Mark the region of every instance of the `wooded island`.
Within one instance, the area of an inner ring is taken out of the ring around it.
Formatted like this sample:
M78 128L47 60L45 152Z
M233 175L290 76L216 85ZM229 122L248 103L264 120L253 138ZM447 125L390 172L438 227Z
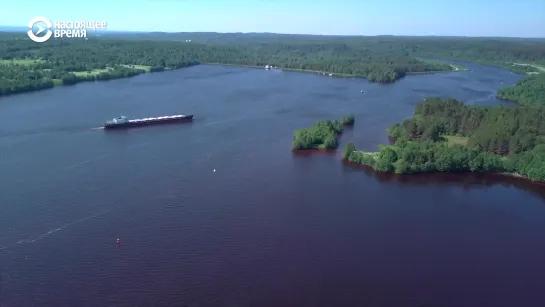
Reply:
M294 133L293 141L292 145L294 150L315 149L336 149L339 145L338 140L338 136L343 132L344 126L350 126L354 125L354 115L349 115L340 120L326 120L320 121L315 125L309 128L298 129Z

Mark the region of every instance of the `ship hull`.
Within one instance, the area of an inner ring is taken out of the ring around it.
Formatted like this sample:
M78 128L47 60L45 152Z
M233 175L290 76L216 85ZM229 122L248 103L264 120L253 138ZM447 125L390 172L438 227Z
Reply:
M115 129L123 129L139 127L170 124L177 123L189 122L193 120L193 115L188 115L178 118L167 118L157 119L142 121L131 121L123 123L107 124L104 125L104 129L110 130Z

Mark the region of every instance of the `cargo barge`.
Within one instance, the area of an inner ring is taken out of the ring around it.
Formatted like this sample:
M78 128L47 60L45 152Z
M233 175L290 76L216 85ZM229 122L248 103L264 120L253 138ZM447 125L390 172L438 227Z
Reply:
M129 120L124 116L120 116L106 122L103 127L105 129L115 129L137 127L164 124L183 122L192 121L194 115L171 115L173 116L150 117L151 118L133 119Z

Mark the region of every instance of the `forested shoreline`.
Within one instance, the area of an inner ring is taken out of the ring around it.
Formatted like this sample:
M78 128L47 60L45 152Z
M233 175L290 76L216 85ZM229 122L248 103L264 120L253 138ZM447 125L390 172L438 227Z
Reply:
M545 181L545 124L541 120L545 113L545 40L529 39L458 38L432 37L351 37L263 34L244 34L182 33L160 38L160 34L139 39L112 36L96 37L86 40L52 40L38 44L29 40L25 34L0 32L0 96L49 88L59 85L72 85L80 82L109 80L209 63L260 67L272 65L281 69L328 73L363 78L373 82L392 83L408 74L457 70L454 66L436 59L461 60L500 67L516 73L530 74L515 85L503 88L496 94L500 98L519 102L522 106L516 108L467 106L456 100L427 99L424 103L417 105L414 117L390 128L388 133L397 139L394 145L382 146L377 154L358 151L352 143L344 149L345 159L369 166L380 172L412 173L441 171L446 172L502 172L515 173L536 181ZM346 118L342 121L322 121L313 127L295 131L293 149L338 148L337 137L347 123ZM190 43L182 39L183 35L191 35L196 41Z
M545 109L541 107L489 107L469 106L453 99L442 100L438 98L431 98L416 106L414 117L392 126L388 130L389 135L396 140L394 144L381 146L378 152L371 153L358 151L352 143L347 144L343 151L345 158L350 161L368 166L380 172L393 172L401 174L408 174L428 172L494 172L514 174L535 181L545 182L545 123L542 119L545 115Z
M499 90L497 96L502 99L506 100L515 101L520 103L524 105L545 105L545 72L540 74L532 75L521 80L517 84L513 86L506 87Z
M364 78L372 82L391 83L411 73L453 71L452 65L433 61L424 61L419 58L425 56L437 58L472 60L478 62L488 61L491 65L507 65L508 61L545 63L545 55L539 52L545 43L540 41L493 40L488 39L400 37L347 37L270 34L272 35L189 33L175 33L169 39L158 34L133 39L127 36L108 36L91 38L87 40L51 40L40 44L30 41L25 34L18 33L0 32L0 96L48 88L61 84L69 85L84 81L96 81L129 77L143 73L167 70L208 63L255 66L273 65L283 69L314 71ZM532 70L530 66L511 65L511 69ZM180 38L190 34L196 41L188 43Z

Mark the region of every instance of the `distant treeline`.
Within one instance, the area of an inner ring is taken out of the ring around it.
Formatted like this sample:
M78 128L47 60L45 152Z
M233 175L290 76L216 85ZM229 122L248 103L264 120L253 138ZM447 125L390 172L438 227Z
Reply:
M51 87L56 84L73 84L81 81L100 80L129 77L140 73L179 68L204 63L216 63L257 66L272 65L282 68L318 71L364 78L374 82L393 82L409 73L453 70L450 65L433 61L419 60L421 56L460 59L506 66L515 69L506 62L545 62L545 56L542 51L545 45L543 41L523 40L503 40L462 38L382 37L345 37L265 34L243 34L191 33L171 34L159 33L133 37L129 35L93 37L88 40L67 40L53 39L39 45L31 41L23 34L0 32L0 95ZM524 66L516 66L516 69L532 69ZM184 35L195 41L185 42Z
M469 106L453 99L442 101L436 97L416 106L414 118L406 120L389 128L388 133L397 140L392 146L381 146L380 151L375 153L358 152L353 144L349 144L343 151L348 160L372 167L378 171L404 173L433 172L459 172L463 171L482 172L506 172L518 174L537 181L545 181L545 121L543 121L545 110L540 107L519 107L515 108L501 107L485 107ZM459 142L448 142L449 139L457 139Z

